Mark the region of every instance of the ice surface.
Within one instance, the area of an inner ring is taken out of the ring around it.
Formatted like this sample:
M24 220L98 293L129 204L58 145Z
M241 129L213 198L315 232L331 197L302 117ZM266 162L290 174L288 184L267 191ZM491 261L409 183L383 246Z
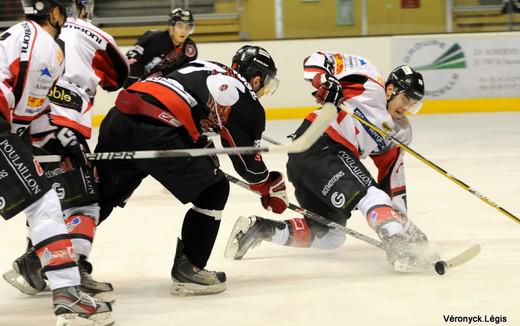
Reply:
M520 325L520 253L520 230L519 225L409 155L406 159L409 215L428 235L443 257L448 258L475 243L482 244L482 252L476 259L441 276L431 273L404 275L392 272L382 251L352 238L338 250L328 251L288 248L265 243L251 251L240 261L230 261L223 257L224 247L233 223L238 216L255 214L272 218L276 216L262 209L257 196L233 185L216 244L207 268L225 271L228 277L228 290L221 294L199 297L176 297L169 295L171 265L184 214L188 207L171 198L155 180L146 179L125 208L117 210L98 230L91 259L94 264L94 277L114 283L117 301L113 308L116 325L447 325L467 325L467 323L445 323L443 315L468 316L501 315L507 318L505 325ZM412 148L518 216L520 212L520 112L455 115L420 115L411 118L415 129ZM50 293L28 298L0 279L0 325L54 325ZM1 225L0 249L0 272L5 272L24 249L25 223L23 216L19 216ZM280 140L295 129L299 121L269 121L266 134ZM348 226L367 235L375 236L357 211L350 220ZM270 168L284 171L286 156L269 154L263 156ZM221 157L222 167L227 172L233 172L227 157ZM288 211L281 217L290 218L298 215Z

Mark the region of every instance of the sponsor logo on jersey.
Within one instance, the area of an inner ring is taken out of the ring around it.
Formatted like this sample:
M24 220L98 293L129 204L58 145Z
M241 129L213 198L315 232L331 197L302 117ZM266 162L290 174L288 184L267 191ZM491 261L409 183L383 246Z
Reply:
M5 198L0 196L0 210L3 210L5 208L6 204L6 200L4 199Z
M45 176L49 179L53 178L71 171L75 171L75 169L72 164L70 160L70 158L66 157L63 161L59 163L59 166L53 169L49 169L45 171Z
M5 40L10 36L11 36L11 34L7 32L0 34L0 41L4 41Z
M344 62L342 54L338 54L340 53L336 54L335 53L335 57L334 55L336 65L335 74L340 74L344 69Z
M61 184L56 182L52 184L52 187L57 194L57 195L60 200L63 200L65 197L65 190L61 185Z
M422 72L426 80L435 80L438 81L425 89L425 96L436 98L450 93L460 79L460 69L466 69L466 56L461 46L457 43L450 43L434 39L416 42L406 53L402 61L402 63L412 66L416 70Z
M6 159L18 178L23 184L26 190L32 195L38 194L42 190L30 170L22 160L22 159L16 151L14 147L9 143L7 139L0 142L0 156Z
M48 96L51 102L55 104L81 113L82 111L83 101L80 95L68 89L56 85L49 90Z
M338 208L342 208L345 203L345 195L342 193L334 192L331 196L331 201L332 205Z
M3 180L4 179L9 175L7 171L5 170L0 170L0 180Z
M321 191L323 196L326 196L337 181L339 181L341 177L342 177L346 174L342 171L340 171L334 175L325 185Z
M22 42L21 51L23 54L27 54L30 45L29 45L32 33L28 23L26 22L22 24L22 26L24 29L24 34Z
M46 76L52 79L52 75L51 72L50 72L48 67L44 67L43 69L40 69L40 77L45 76Z
M367 187L371 185L372 183L372 179L360 166L359 160L356 159L344 151L340 151L339 150L338 155L353 175L363 184Z
M379 151L381 151L386 148L387 145L385 141L385 138L368 126L362 123L362 127L364 128L366 133L372 138L377 145ZM355 108L354 113L360 117L364 120L370 123L371 123L369 119L365 116L359 108Z
M94 32L84 27L76 25L66 24L62 27L65 28L69 28L74 29L80 31L84 34L86 35L93 40L98 44L102 44L103 40L103 39Z
M88 173L83 173L83 176L85 187L86 192L90 195L95 195L96 192L94 186L92 178L90 174Z
M38 111L44 105L46 98L44 97L37 97L29 96L27 102L27 106L25 111L28 113L34 113Z

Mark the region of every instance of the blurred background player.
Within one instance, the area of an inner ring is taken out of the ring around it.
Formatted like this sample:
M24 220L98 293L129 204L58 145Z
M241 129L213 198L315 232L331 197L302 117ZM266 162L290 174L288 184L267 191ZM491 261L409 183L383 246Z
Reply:
M9 219L23 211L26 215L30 238L50 285L53 295L54 312L57 316L57 325L63 325L81 320L97 325L112 325L111 305L96 300L79 289L80 277L73 246L64 223L58 195L44 176L44 172L33 156L31 147L27 139L27 130L31 122L47 110L48 104L47 94L56 80L63 73L63 51L56 40L66 19L67 14L73 12L73 2L69 0L27 0L22 3L27 20L15 25L0 35L0 53L4 54L0 60L0 167L4 175L0 180L0 213L4 219ZM18 271L31 267L15 263L13 267Z
M125 89L146 75L163 69L159 64L163 61L162 65L167 65L171 68L176 69L197 58L198 52L195 42L188 37L194 32L195 27L194 22L193 15L190 10L184 10L180 8L176 8L170 12L169 23L169 29L160 31L149 31L142 35L134 46L128 51L127 56L129 60L130 68L130 73L128 79L125 83Z
M412 243L419 243L422 247L427 246L427 238L406 216L406 193L402 150L345 112L340 110L337 118L315 144L305 152L289 155L287 166L289 179L295 187L295 195L301 206L344 226L353 209L357 208L376 232L380 239L391 248L386 252L390 263L397 269L423 265L421 254L412 252ZM312 83L316 90L313 94L318 103L330 102L336 104L343 103L352 108L357 115L383 129L384 125L395 131L393 136L405 144L410 144L412 137L411 127L405 113L419 111L424 93L423 76L408 66L399 66L392 71L385 83L377 69L366 59L358 56L329 52L317 52L304 60L304 78ZM295 218L284 221L278 221L255 217L241 217L235 224L226 251L226 256L241 259L249 249L264 240L287 246L332 249L341 246L345 240L345 233L304 218ZM370 156L379 170L377 183L360 160ZM294 135L296 137L302 134L318 114L319 110L308 115Z
M118 48L112 37L89 22L88 17L93 12L94 0L74 0L78 17L68 17L59 38L65 45L65 71L49 92L50 108L32 122L30 130L35 153L39 155L61 155L65 158L61 162L51 163L41 163L50 184L57 192L61 202L65 220L76 253L81 276L81 289L86 292L101 299L113 301L109 294L113 289L111 283L97 282L91 277L92 265L86 260L90 253L99 216L97 181L92 167L84 156L84 152L89 150L86 140L91 138L93 102L98 85L108 91L114 91L120 88L128 75L128 67L125 56ZM8 282L24 293L33 295L45 288L46 284L39 271L41 267L30 243L28 251L15 261L15 265L32 266L31 270L20 270L22 277L15 269L8 272L3 276Z
M265 111L257 98L275 91L278 84L275 64L269 53L265 49L255 46L245 46L236 53L232 61L232 69L222 64L199 60L190 63L178 70L164 72L165 77L151 77L135 83L119 94L116 103L102 123L96 152L179 149L199 148L212 145L202 133L209 132L219 133L225 147L253 146L259 144L265 125ZM226 290L226 276L224 272L215 272L204 269L210 256L218 231L223 210L228 199L229 183L215 161L210 156L136 160L106 160L97 162L101 184L101 219L106 218L115 206L123 207L133 192L148 174L155 178L181 202L194 204L184 217L182 229L182 240L178 239L171 275L173 282L170 293L180 295L217 293ZM287 207L286 189L282 175L278 172L268 170L259 154L253 155L230 155L235 169L262 197L262 206L281 214Z

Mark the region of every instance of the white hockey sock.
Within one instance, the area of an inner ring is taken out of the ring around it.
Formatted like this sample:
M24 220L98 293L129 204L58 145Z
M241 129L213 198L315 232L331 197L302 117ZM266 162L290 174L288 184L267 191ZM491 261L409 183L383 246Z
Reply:
M272 238L271 242L275 243L276 244L284 245L288 242L289 236L289 229L287 226L282 230L275 228L275 232Z

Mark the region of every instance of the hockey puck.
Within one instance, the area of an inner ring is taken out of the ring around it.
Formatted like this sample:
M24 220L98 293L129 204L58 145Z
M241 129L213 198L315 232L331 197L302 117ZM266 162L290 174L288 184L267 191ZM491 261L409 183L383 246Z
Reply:
M441 260L439 261L437 261L434 266L436 272L440 275L444 275L446 272L447 267L447 263L445 261Z

